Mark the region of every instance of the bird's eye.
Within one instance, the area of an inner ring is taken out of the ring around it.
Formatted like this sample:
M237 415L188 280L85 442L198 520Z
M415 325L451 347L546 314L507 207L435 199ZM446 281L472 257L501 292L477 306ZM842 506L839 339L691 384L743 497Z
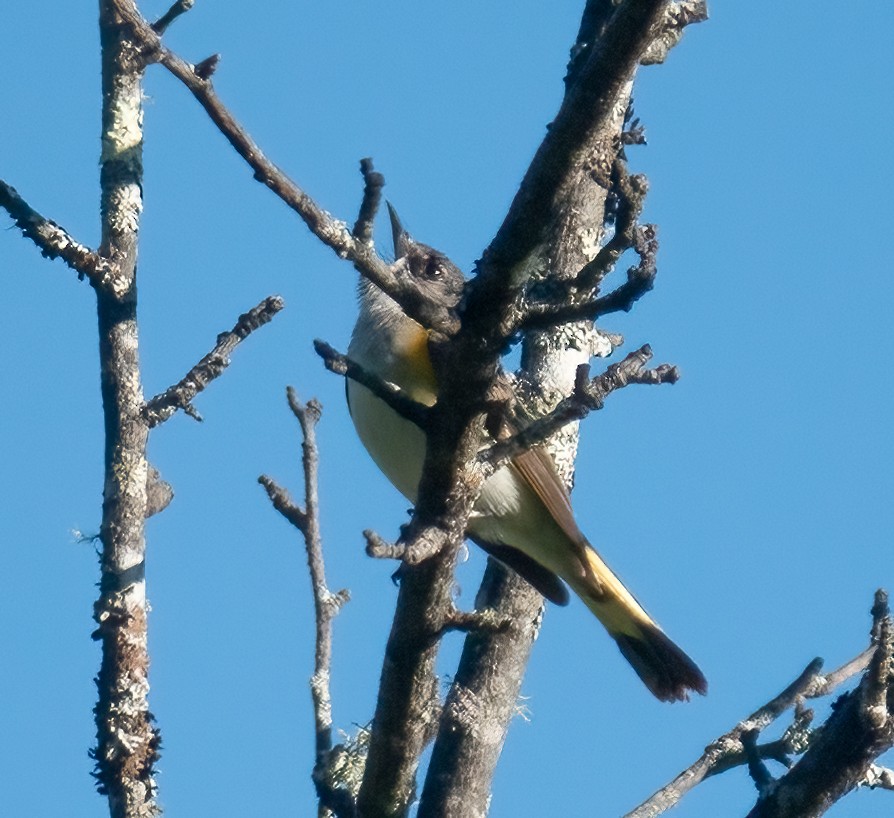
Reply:
M435 280L441 277L443 273L443 271L436 257L429 257L426 262L424 269L424 273L425 277L431 280Z

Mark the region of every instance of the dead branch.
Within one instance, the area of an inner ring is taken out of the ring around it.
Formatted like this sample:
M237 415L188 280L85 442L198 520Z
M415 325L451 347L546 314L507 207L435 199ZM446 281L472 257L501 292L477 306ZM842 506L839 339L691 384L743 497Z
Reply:
M373 168L372 158L363 158L360 163L361 172L364 179L364 191L359 213L352 232L354 237L364 243L372 245L373 239L373 223L380 205L382 192L385 183L384 176Z
M237 346L253 332L271 321L276 314L284 308L284 300L278 296L270 296L253 308L240 316L232 330L220 334L214 348L207 354L178 382L146 402L141 413L151 429L172 417L179 408L198 421L203 420L191 403L212 381L221 376L230 363L229 357Z
M773 759L789 765L789 756L804 753L808 746L812 747L815 738L826 733L828 725L809 731L812 712L803 710L800 705L804 700L829 695L850 679L867 668L877 652L875 644L826 676L821 674L822 660L816 659L784 690L725 734L712 742L698 760L623 818L652 818L669 810L688 792L708 777L724 772L747 763L760 791L770 796L791 773L776 781L767 779L769 773L762 763L764 759ZM792 707L796 709L795 720L781 740L758 744L758 735ZM820 813L794 811L786 814L795 817ZM753 812L754 816L765 817L763 812ZM755 810L759 809L765 800L760 800Z
M158 35L162 35L167 29L178 17L187 12L194 6L194 0L177 0L173 4L151 27Z
M70 267L76 271L80 279L86 278L95 286L100 286L111 272L111 263L86 246L76 241L59 225L43 216L32 208L22 199L14 188L0 180L0 206L7 211L17 227L38 247L44 257L52 259L60 258Z
M305 543L315 614L315 641L314 672L310 682L315 722L315 762L313 776L322 807L340 818L354 816L354 794L331 781L330 756L333 750L330 675L332 648L332 621L350 597L347 589L332 593L327 586L319 521L318 474L319 453L314 430L321 416L322 406L314 398L302 405L293 388L289 386L287 393L289 406L302 428L305 504L303 510L293 502L286 491L264 474L259 478L276 510L301 532Z
M572 394L560 402L549 414L532 422L521 431L510 437L499 441L479 454L479 460L491 470L495 470L508 460L533 447L541 444L570 422L582 419L592 411L602 409L607 396L613 392L632 384L653 384L675 383L680 378L677 368L664 364L651 370L644 366L652 358L652 351L648 344L638 350L629 354L621 361L608 367L601 375L589 379L589 365L582 365L578 370L578 377Z
M314 341L314 349L323 360L324 364L329 371L351 379L364 386L385 402L399 414L425 430L430 426L430 408L409 398L396 386L369 372L345 355L340 353L324 341L318 339Z
M833 706L833 712L822 728L816 731L810 745L795 765L767 788L749 814L748 818L802 818L822 815L838 800L866 780L876 759L894 745L894 633L886 593L880 590L876 594L875 604L872 609L876 647L866 671L856 689L841 696Z
M99 255L114 261L110 277L96 288L99 335L100 379L106 433L102 516L99 596L93 608L97 628L93 637L101 642L102 656L97 679L98 699L94 710L97 733L95 775L99 791L107 796L111 818L148 818L158 814L154 765L159 755L160 737L148 707L148 678L147 609L145 579L145 521L149 508L146 450L148 427L141 415L143 399L138 350L136 267L138 230L142 206L142 63L122 29L111 0L101 0L99 15L102 71L101 240Z

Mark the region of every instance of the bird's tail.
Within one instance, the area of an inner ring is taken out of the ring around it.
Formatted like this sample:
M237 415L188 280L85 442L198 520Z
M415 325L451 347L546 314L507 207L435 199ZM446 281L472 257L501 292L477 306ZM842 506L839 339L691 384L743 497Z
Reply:
M707 691L707 680L692 659L668 637L652 619L592 547L587 547L587 576L570 579L571 586L617 642L619 649L651 692L662 701L688 700L689 690L704 695Z

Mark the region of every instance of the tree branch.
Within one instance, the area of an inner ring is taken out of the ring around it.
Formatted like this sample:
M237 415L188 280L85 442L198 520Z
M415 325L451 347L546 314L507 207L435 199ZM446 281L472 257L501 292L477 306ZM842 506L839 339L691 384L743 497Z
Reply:
M611 393L632 384L651 384L676 383L679 378L679 372L675 367L664 364L654 369L646 369L645 364L653 357L650 345L645 345L638 350L629 354L621 361L609 366L604 373L592 379L588 379L589 365L580 365L573 393L559 403L550 413L534 421L513 436L497 442L479 454L479 460L493 470L524 451L543 443L567 424L584 418L590 411L603 409L605 398Z
M194 6L194 0L176 0L170 8L151 26L153 31L158 35L162 35L167 29L178 17L187 12Z
M330 811L340 818L354 816L354 794L332 781L332 709L329 683L332 651L332 621L350 597L348 590L331 593L326 582L322 542L319 522L318 471L319 453L314 430L322 412L322 406L313 398L305 405L299 401L293 387L288 387L287 394L289 405L302 428L305 506L302 510L291 500L286 491L264 474L259 478L276 510L301 532L305 543L315 614L315 646L314 671L310 684L315 718L315 762L313 775L322 807Z
M351 379L364 386L402 416L424 430L430 426L430 408L409 398L397 387L366 370L322 340L316 339L314 343L314 349L323 360L327 370Z
M827 730L827 725L810 733L807 728L812 717L812 711L799 711L801 701L828 695L854 676L866 669L877 652L874 645L842 666L826 675L821 674L822 660L816 659L807 666L797 679L778 695L709 745L702 756L673 780L623 818L652 818L670 809L688 792L705 779L746 763L755 765L758 759L772 758L783 762L791 753L802 754L806 744ZM791 707L796 707L795 724L788 730L781 741L757 744L756 737ZM788 775L770 785L765 781L760 785L768 795L776 791ZM753 749L749 753L744 736L752 732L755 740ZM820 813L794 811L788 814L794 817Z
M657 226L650 224L633 228L631 246L640 257L639 264L628 269L626 282L605 296L564 303L554 301L529 304L520 322L523 329L554 326L575 321L592 321L611 313L620 311L629 312L638 300L652 290L657 273L657 255L658 249Z
M207 354L176 384L146 402L141 413L151 429L170 418L180 409L195 419L201 421L201 417L192 405L192 401L215 379L221 376L230 363L229 357L237 346L253 332L271 321L284 306L283 298L271 295L249 311L241 315L232 330L220 334L214 348Z
M458 429L444 437L444 446L463 440L459 432L481 417L481 398L488 395L497 375L497 361L518 324L518 298L533 277L571 278L589 261L601 238L608 175L617 151L632 76L664 4L657 0L615 3L588 1L572 58L565 98L529 168L503 224L478 263L478 274L468 286L461 330L452 343L439 401L451 407ZM486 814L489 804L492 779L516 702L529 653L539 626L543 600L532 587L491 560L477 600L518 625L500 633L477 632L467 637L459 670L449 693L419 807L419 817ZM555 333L538 346L524 342L522 364L536 381L542 374L554 390L570 391L576 365L588 359L593 346L591 335L578 345ZM434 461L440 444L436 435L430 435L428 462ZM466 487L455 477L451 496L460 497ZM488 713L484 728L474 715ZM425 468L420 496L430 471Z
M52 259L60 258L70 267L77 272L80 279L87 278L93 286L99 287L111 273L112 267L111 263L86 246L76 241L62 228L33 209L22 199L14 188L0 180L0 207L5 209L25 236L34 242L44 257Z
M111 0L131 31L135 40L148 57L162 65L188 88L226 139L253 170L255 178L267 187L301 217L312 233L340 257L351 261L359 272L398 302L408 315L412 316L424 326L437 330L449 336L456 331L456 323L450 310L428 298L401 264L388 265L376 253L370 242L355 237L343 221L337 220L324 210L277 166L267 158L245 128L241 126L217 95L207 72L201 72L165 47L152 27L137 11L132 0Z
M100 0L99 26L102 51L102 150L100 164L102 238L98 256L114 261L113 272L103 286L96 286L99 335L100 379L105 430L105 447L99 595L93 611L98 626L93 636L101 642L102 656L97 678L98 700L94 710L97 732L95 777L99 791L108 796L110 818L147 818L157 815L155 765L161 740L148 707L148 677L147 610L145 580L145 520L150 508L148 493L149 470L146 458L148 427L142 416L143 398L138 350L136 267L138 227L142 208L142 60L121 28L112 0Z
M363 197L357 220L352 231L353 236L358 240L366 244L372 245L373 239L373 223L380 205L382 192L385 182L384 176L373 168L372 158L365 158L360 161L361 172L365 183Z
M798 818L821 815L839 799L865 781L876 758L894 745L894 633L885 591L877 591L873 612L876 647L866 672L855 690L840 697L833 707L833 712L799 761L760 798L747 818Z

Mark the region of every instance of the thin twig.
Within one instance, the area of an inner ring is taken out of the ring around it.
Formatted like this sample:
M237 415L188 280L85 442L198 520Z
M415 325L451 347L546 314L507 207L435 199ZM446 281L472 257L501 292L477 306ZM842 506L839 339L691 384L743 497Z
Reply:
M571 395L563 400L548 414L534 421L518 433L496 443L479 454L479 460L493 470L506 461L531 448L542 443L570 422L581 419L592 411L601 409L607 396L611 393L632 384L654 384L675 383L679 378L679 371L674 367L665 364L650 370L644 366L653 357L649 345L645 345L618 362L608 367L604 373L589 380L589 365L579 367L576 385Z
M270 296L246 313L241 315L232 330L220 334L214 348L207 354L176 384L146 402L142 414L151 429L168 419L180 408L195 419L201 421L201 417L192 405L193 399L226 370L230 362L229 358L236 346L253 332L269 322L284 306L284 300L278 296Z
M633 246L635 238L634 232L639 218L642 213L648 189L648 179L641 174L629 175L624 157L617 155L613 163L611 177L611 192L617 200L617 208L615 214L615 227L613 236L599 251L593 260L584 266L576 278L574 283L582 290L591 290L597 287L603 279L614 267L621 255Z
M24 201L13 187L0 180L0 206L6 210L24 235L36 244L44 257L52 259L60 258L70 267L76 271L80 279L86 278L95 286L101 286L106 277L111 274L113 267L111 262L71 237L62 227L41 215Z
M749 813L749 818L793 818L822 815L831 805L865 781L871 767L879 756L894 745L894 641L886 591L878 590L872 610L873 620L872 639L875 644L875 651L859 684L854 690L838 698L828 719L822 727L814 731L813 738L799 760L760 798Z
M657 272L657 254L658 250L657 227L651 224L634 227L630 245L640 257L640 263L628 269L626 282L604 296L567 303L534 303L527 307L520 325L525 329L556 325L579 320L594 320L608 314L620 311L628 312L636 302L653 288Z
M288 387L287 396L290 408L302 428L305 505L303 510L293 502L286 491L264 474L259 479L275 508L302 533L305 544L315 612L315 645L314 672L310 682L315 720L315 763L313 776L322 806L340 817L354 815L353 795L330 781L329 756L333 749L330 674L332 650L332 621L350 597L348 590L331 593L326 582L322 542L319 523L318 477L319 452L314 430L321 416L322 406L314 398L302 405L292 387Z
M151 27L156 34L162 35L167 29L178 17L187 12L193 7L195 0L177 0L173 4Z
M385 182L384 175L374 170L372 158L365 158L360 161L361 173L364 179L364 191L359 213L352 232L354 237L361 242L372 245L373 240L373 223L378 211L381 201L382 192Z

